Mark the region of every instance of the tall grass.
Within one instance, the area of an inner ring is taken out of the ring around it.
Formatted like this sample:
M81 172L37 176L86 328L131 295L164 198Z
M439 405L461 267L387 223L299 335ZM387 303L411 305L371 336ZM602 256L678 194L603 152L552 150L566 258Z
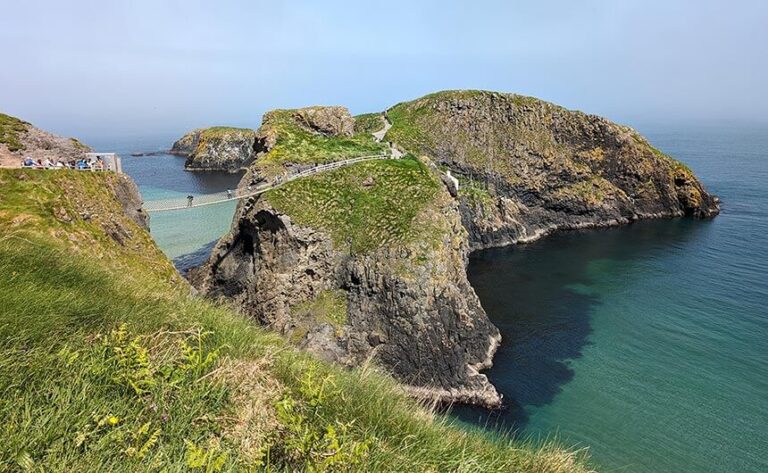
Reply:
M586 472L584 454L567 452L553 444L535 445L505 437L459 429L439 415L407 398L394 381L370 366L347 372L288 347L281 338L260 328L230 309L190 296L187 286L168 279L163 270L140 264L126 266L106 254L117 249L104 243L95 252L75 253L67 238L50 238L58 230L86 228L73 223L62 224L51 217L43 235L39 221L30 227L13 228L0 221L0 462L0 471L493 471Z

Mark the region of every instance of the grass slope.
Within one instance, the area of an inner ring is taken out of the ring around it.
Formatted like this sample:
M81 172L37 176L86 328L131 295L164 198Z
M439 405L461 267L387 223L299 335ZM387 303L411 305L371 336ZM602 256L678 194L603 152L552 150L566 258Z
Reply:
M8 115L0 113L0 144L5 144L9 151L13 152L25 149L19 138L19 134L27 132L28 123Z
M368 113L355 116L355 124L354 126L356 134L371 134L384 128L384 121L382 113Z
M122 215L110 192L112 175L58 171L1 170L0 175L0 425L0 471L492 471L585 472L582 455L565 452L551 445L540 447L455 428L444 419L406 398L393 381L368 367L352 371L335 368L288 347L282 339L259 328L230 309L193 297L145 232ZM108 236L109 225L119 225L129 233L121 240Z
M396 160L386 160L365 162L291 182L280 188L268 192L265 197L275 208L289 215L300 224L329 231L335 245L347 247L353 253L364 253L392 243L401 243L421 237L427 237L419 226L413 224L415 218L437 195L440 184L424 164L413 158Z

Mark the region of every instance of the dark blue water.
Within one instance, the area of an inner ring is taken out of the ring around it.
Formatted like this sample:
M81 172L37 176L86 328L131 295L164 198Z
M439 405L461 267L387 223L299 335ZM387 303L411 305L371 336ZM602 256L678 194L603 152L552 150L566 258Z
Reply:
M655 130L641 129L657 147L689 164L709 189L723 198L723 213L713 221L678 220L647 222L617 229L562 233L530 245L479 252L472 256L468 275L488 313L505 338L488 376L506 397L506 409L493 414L467 409L458 411L462 419L539 438L557 434L566 444L589 447L596 464L608 471L671 472L768 472L768 257L765 244L768 231L768 130L709 128Z
M557 435L565 444L589 447L596 464L604 471L673 472L768 472L768 258L765 239L768 234L768 130L725 127L638 127L656 146L690 165L708 188L723 199L723 213L713 221L673 220L640 223L624 228L557 234L530 245L480 252L472 256L468 274L492 320L501 328L504 340L489 376L506 398L506 409L491 415L484 411L461 410L461 417L474 423L515 429L523 435L543 438ZM123 153L125 170L137 180L145 199L220 191L236 185L238 175L184 173L182 157L164 156L131 158L129 152L168 148L171 139L106 145ZM231 223L233 204L152 215L152 232L160 247L181 266L200 259L200 250L223 234Z

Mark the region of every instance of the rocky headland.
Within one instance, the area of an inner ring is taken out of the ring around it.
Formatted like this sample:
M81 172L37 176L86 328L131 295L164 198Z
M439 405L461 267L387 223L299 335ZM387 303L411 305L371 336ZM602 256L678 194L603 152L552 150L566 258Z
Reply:
M22 159L29 157L36 161L49 158L53 160L61 159L66 160L82 158L84 152L88 152L92 149L74 138L61 137L40 129L27 122L12 116L0 113L0 167L20 167Z
M250 129L226 127L209 127L191 131L175 142L169 153L187 157L184 169L192 171L220 171L237 172L247 167L263 149L264 144L254 130Z
M499 332L489 320L466 277L467 254L474 249L530 241L555 230L617 225L640 219L684 216L713 217L719 210L717 198L708 194L688 168L657 150L632 129L528 97L479 91L448 91L397 105L383 113L353 117L340 106L269 112L257 133L265 144L241 182L244 187L307 166L353 156L392 152L385 143L392 142L403 158L362 163L291 182L240 204L230 232L218 243L207 264L192 273L192 280L205 295L233 301L242 311L281 332L306 349L345 365L359 365L370 359L402 381L414 395L441 401L471 403L495 407L502 399L481 371L489 366L500 341ZM391 125L380 143L372 134L385 128L384 114ZM459 178L458 190L448 172Z
M468 230L472 249L532 241L555 230L619 225L639 219L685 216L710 217L719 213L718 199L708 194L688 167L656 149L635 130L611 122L601 117L574 111L530 97L482 91L450 91L430 95L394 106L386 112L393 125L385 137L411 153L429 156L439 164L451 170L461 181L459 196L463 223Z

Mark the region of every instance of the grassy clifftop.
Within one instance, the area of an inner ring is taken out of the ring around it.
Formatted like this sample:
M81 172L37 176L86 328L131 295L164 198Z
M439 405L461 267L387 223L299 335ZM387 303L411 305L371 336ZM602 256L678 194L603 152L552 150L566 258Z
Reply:
M392 243L403 243L417 239L430 240L429 228L413 224L417 215L435 200L441 184L425 165L413 157L399 160L387 160L366 162L291 182L281 188L268 192L266 197L275 208L289 215L300 224L329 231L336 245L345 247L354 253L367 252Z
M688 213L703 216L713 216L718 209L689 168L656 149L636 131L603 118L568 109L539 99L512 94L472 90L439 92L393 106L386 112L392 124L385 138L418 155L426 155L471 176L480 176L505 187L507 196L521 196L528 200L527 206L537 199L542 206L556 208L566 201L581 214L595 214L620 206L622 215L643 215Z
M20 140L19 134L25 133L29 124L14 117L0 113L0 144L5 144L10 152L18 151L23 149L23 145Z
M344 372L287 347L284 342L228 309L189 295L189 290L141 227L121 214L109 174L0 170L0 385L1 470L21 471L405 471L517 471L550 472L585 471L581 457L550 446L539 447L460 430L406 398L390 379L368 368Z
M274 143L272 149L255 163L256 168L266 175L278 173L287 164L318 164L365 155L383 154L387 149L384 145L376 142L368 131L366 126L358 129L351 116L347 119L352 123L352 129L350 133L321 132L310 128L302 118L304 110L320 110L329 109L333 107L314 107L309 109L275 110L265 115L263 124L259 131L263 136L270 136ZM327 121L339 120L339 117L330 117Z

